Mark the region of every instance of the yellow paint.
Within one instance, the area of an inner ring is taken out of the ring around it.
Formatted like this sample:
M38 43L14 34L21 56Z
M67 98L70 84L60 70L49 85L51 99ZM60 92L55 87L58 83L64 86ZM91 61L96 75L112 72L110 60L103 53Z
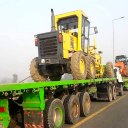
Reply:
M80 69L81 73L84 73L85 71L85 63L83 59L80 59Z
M87 117L73 126L69 128L75 128L79 126L84 123L90 119L94 117L98 114L105 110L114 104L122 99L128 95L125 95L120 98L114 101L108 105L104 107L98 111Z
M63 58L68 59L69 59L69 55L68 50L63 50Z

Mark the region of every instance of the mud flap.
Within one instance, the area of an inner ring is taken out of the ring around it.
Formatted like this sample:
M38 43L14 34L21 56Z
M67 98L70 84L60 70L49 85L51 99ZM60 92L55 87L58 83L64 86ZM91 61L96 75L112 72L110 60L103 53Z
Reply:
M25 128L44 128L43 119L43 111L37 111L33 110L35 111L31 110L24 110L24 122Z

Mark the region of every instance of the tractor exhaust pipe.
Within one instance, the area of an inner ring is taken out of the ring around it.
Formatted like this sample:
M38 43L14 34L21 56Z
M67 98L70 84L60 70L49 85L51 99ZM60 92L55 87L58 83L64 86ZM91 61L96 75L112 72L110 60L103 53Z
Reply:
M57 31L55 29L55 21L54 12L52 8L51 11L51 29L52 33L53 31Z

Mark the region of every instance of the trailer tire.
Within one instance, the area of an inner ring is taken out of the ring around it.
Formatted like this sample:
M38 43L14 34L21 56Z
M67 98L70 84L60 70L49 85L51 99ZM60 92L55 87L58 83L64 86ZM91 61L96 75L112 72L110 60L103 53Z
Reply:
M82 92L80 95L79 99L80 103L80 114L82 117L86 117L89 113L90 112L91 102L90 97L88 93L89 92Z
M114 86L116 85L112 86L112 92L113 100L116 100L116 86Z
M123 96L123 86L124 85L120 84L120 89L119 96Z
M87 68L86 64L87 66L85 56L83 53L84 52L76 52L74 53L73 54L71 58L71 70L73 78L77 80L78 78L78 80L85 79L86 79L87 72Z
M64 102L65 114L65 122L69 124L74 124L78 122L79 121L80 111L80 106L78 97L75 95L70 95L68 96L67 96Z
M63 104L64 102L64 101L67 96L68 95L60 95L59 98L60 99Z
M87 63L87 78L90 79L95 79L96 73L96 69L95 62L93 56L88 56L86 57Z
M46 106L44 112L44 127L47 128L63 128L64 123L65 119L65 114L64 107L60 99L56 99L52 98L54 99L50 99L46 101Z
M107 62L106 65L105 71L107 79L108 78L113 78L114 76L113 66L111 62Z
M36 60L37 60L37 57L35 58L31 61L30 68L30 74L32 78L35 82L45 82L47 79L47 77L39 74L38 66L39 66Z
M59 76L49 76L49 79L52 81L60 81L61 79L61 75L57 75Z
M108 97L108 101L111 102L113 97L112 96L112 88L109 84L107 88Z

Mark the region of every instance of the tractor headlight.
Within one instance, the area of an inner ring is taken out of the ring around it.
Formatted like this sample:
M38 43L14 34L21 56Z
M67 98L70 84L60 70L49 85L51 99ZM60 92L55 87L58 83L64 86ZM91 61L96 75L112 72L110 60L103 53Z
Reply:
M41 63L45 63L45 59L41 59Z

